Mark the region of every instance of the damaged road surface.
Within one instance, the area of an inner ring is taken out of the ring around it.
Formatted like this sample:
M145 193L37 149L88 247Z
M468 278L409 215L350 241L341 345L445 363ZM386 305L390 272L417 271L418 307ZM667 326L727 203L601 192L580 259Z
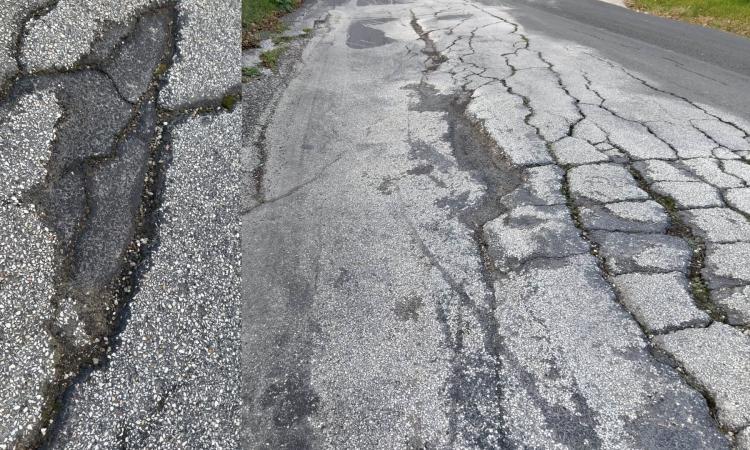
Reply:
M238 403L239 270L238 197L240 111L220 107L225 96L239 94L239 2L128 0L27 1L5 4L0 15L0 168L0 380L0 448L199 448L236 446Z
M577 33L555 34L571 21L550 19L549 35L517 18L533 15L529 7L492 1L383 1L317 2L306 11L323 16L309 40L290 45L277 73L256 76L243 86L246 101L243 158L242 274L243 448L750 448L750 203L750 117L738 107L750 87L747 74L716 68L716 81L703 77L707 66L689 56L674 56L669 80L612 54L613 33L583 24ZM645 59L672 54L643 43ZM634 38L622 37L623 52L639 55ZM689 88L699 77L704 88L693 95ZM711 97L711 92L732 92L736 95Z

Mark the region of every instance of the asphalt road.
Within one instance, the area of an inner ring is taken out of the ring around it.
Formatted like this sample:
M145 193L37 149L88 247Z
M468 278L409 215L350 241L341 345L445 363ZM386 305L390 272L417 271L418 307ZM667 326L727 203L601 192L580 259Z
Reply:
M572 41L596 50L628 68L653 77L674 92L723 108L742 116L750 115L750 91L746 88L750 80L750 40L726 32L640 13L595 0L557 0L507 1L482 0L483 4L507 7L519 23L529 30L543 34L550 38Z
M287 47L277 69L246 80L239 104L240 60L257 61L257 53L240 56L239 0L28 0L4 2L0 17L0 448L410 448L750 448L750 94L748 41L723 33L646 16L591 0L544 2L472 0L318 0L288 16Z
M278 72L268 72L245 83L243 258L243 444L249 448L750 448L750 272L750 115L748 111L748 40L646 16L594 1L535 2L358 0L311 3L294 17L295 23L320 19L312 37L291 43Z

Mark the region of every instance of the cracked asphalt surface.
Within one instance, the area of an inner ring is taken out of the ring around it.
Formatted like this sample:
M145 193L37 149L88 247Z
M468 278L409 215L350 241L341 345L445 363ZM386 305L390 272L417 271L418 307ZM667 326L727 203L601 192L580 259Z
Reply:
M288 16L279 67L241 81L240 0L11 0L0 3L0 381L0 449L62 448L409 448L750 448L750 59L750 40L642 15L593 0L316 0Z
M262 75L245 82L242 243L243 448L749 448L750 442L750 208L750 116L747 110L749 41L592 2L567 0L563 2L323 0L309 4L294 17L319 24L310 38L290 44L277 73Z
M0 15L0 166L0 316L0 448L236 448L239 423L239 334L240 274L239 195L241 114L239 104L230 111L221 106L226 96L239 96L239 1L171 0L4 1Z

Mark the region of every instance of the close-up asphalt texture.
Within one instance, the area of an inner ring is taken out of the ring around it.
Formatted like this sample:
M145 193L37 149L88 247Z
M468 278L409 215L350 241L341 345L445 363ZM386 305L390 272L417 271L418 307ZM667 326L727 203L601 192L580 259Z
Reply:
M750 39L649 15L597 0L325 0L248 2L280 10L274 18L243 28L241 0L0 0L0 450L53 449L726 449L750 449Z
M235 431L239 426L239 160L241 119L239 103L227 107L226 97L239 98L240 1L155 1L61 0L4 2L0 16L2 42L0 116L0 159L2 166L0 231L0 380L0 448L230 448L239 446Z

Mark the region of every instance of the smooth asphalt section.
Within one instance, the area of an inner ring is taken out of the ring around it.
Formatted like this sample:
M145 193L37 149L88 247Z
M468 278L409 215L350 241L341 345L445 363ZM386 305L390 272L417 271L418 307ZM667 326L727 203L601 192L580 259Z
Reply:
M481 0L483 4L510 8L508 12L527 30L543 34L551 38L570 41L595 49L608 58L661 83L662 87L683 96L728 110L746 118L750 113L750 39L717 30L637 12L596 0Z

